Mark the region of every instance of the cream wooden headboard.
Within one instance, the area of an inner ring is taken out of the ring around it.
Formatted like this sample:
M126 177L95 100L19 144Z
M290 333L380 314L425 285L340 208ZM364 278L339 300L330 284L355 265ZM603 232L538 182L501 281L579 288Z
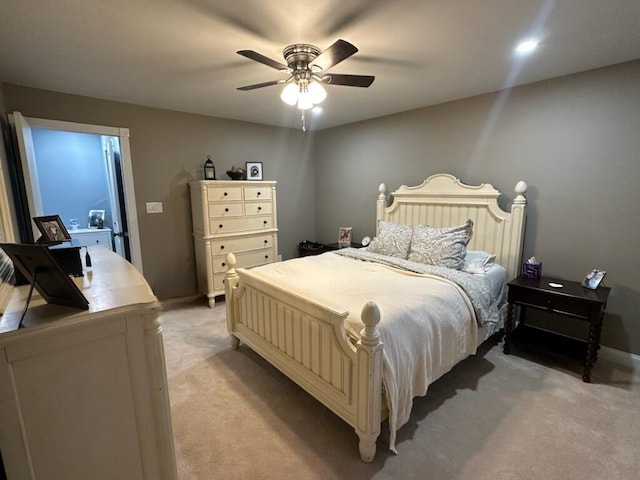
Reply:
M392 192L393 202L390 206L384 183L379 188L376 217L390 222L408 225L427 225L437 227L446 227L459 225L470 219L474 222L473 236L467 248L471 250L482 250L496 254L497 262L507 269L509 280L519 275L523 249L527 202L525 196L527 186L524 181L519 181L515 187L516 196L509 212L502 210L496 201L501 193L490 184L483 184L476 186L466 185L452 175L446 174L437 174L429 177L420 185L409 187L405 185Z

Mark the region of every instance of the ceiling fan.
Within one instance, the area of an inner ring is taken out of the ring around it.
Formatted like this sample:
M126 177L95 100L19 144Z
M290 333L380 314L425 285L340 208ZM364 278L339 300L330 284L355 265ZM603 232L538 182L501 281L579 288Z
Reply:
M323 101L327 94L321 84L360 87L369 87L376 77L365 75L334 74L326 72L339 63L356 53L358 50L354 45L340 38L324 51L320 51L316 46L308 44L295 44L287 46L283 51L286 65L263 55L252 50L241 50L236 53L285 73L289 74L288 78L239 87L238 90L246 91L274 85L287 84L281 94L282 101L290 105L296 105L300 109L304 111Z

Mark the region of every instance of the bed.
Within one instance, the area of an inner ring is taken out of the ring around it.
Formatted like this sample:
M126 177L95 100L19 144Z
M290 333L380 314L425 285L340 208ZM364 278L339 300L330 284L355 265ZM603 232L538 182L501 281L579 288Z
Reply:
M516 184L514 197L508 212L498 206L499 191L489 184L467 185L450 174L436 174L416 186L402 186L392 193L391 204L384 184L380 184L376 207L376 236L369 247L361 249L348 248L249 269L235 268L235 254L228 254L225 287L228 331L234 348L243 342L263 357L355 429L359 439L359 452L363 461L370 462L374 459L382 421L389 418L390 448L395 452L395 433L409 418L413 397L425 395L428 385L476 350L481 343L501 329L506 309L506 281L518 274L522 253L526 212L526 184L521 181ZM446 254L444 264L425 260L420 255L438 256L422 248L421 238L429 239L434 232L453 235L456 250L455 269ZM468 261L474 255L481 259L482 266ZM408 229L413 242L405 244ZM460 244L464 246L460 261Z

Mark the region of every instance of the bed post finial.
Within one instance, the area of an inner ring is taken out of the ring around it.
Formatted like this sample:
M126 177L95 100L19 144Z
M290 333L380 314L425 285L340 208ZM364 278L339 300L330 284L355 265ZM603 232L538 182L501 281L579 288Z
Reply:
M379 186L379 194L377 199L376 212L376 235L378 235L378 224L379 224L378 220L383 219L385 209L387 205L386 186L383 182Z
M361 313L361 318L365 326L361 332L361 341L363 345L373 346L379 344L380 335L377 326L380 321L380 313L379 308L375 303L370 301L365 304Z
M526 192L528 188L527 184L523 181L518 181L515 187L515 191L517 195L515 199L514 198L514 203L522 204L526 204L526 198L524 195Z

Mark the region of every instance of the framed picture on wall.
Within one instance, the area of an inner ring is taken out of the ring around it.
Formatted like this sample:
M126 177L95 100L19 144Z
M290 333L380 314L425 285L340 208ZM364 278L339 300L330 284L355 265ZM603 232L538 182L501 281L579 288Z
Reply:
M100 229L104 228L105 210L89 210L89 217L88 228L95 228Z
M71 237L58 214L47 216L33 217L33 220L42 235L38 241L38 243L59 243L65 241L71 240Z
M256 181L263 180L263 166L262 162L246 162L246 170L247 180L254 180Z

